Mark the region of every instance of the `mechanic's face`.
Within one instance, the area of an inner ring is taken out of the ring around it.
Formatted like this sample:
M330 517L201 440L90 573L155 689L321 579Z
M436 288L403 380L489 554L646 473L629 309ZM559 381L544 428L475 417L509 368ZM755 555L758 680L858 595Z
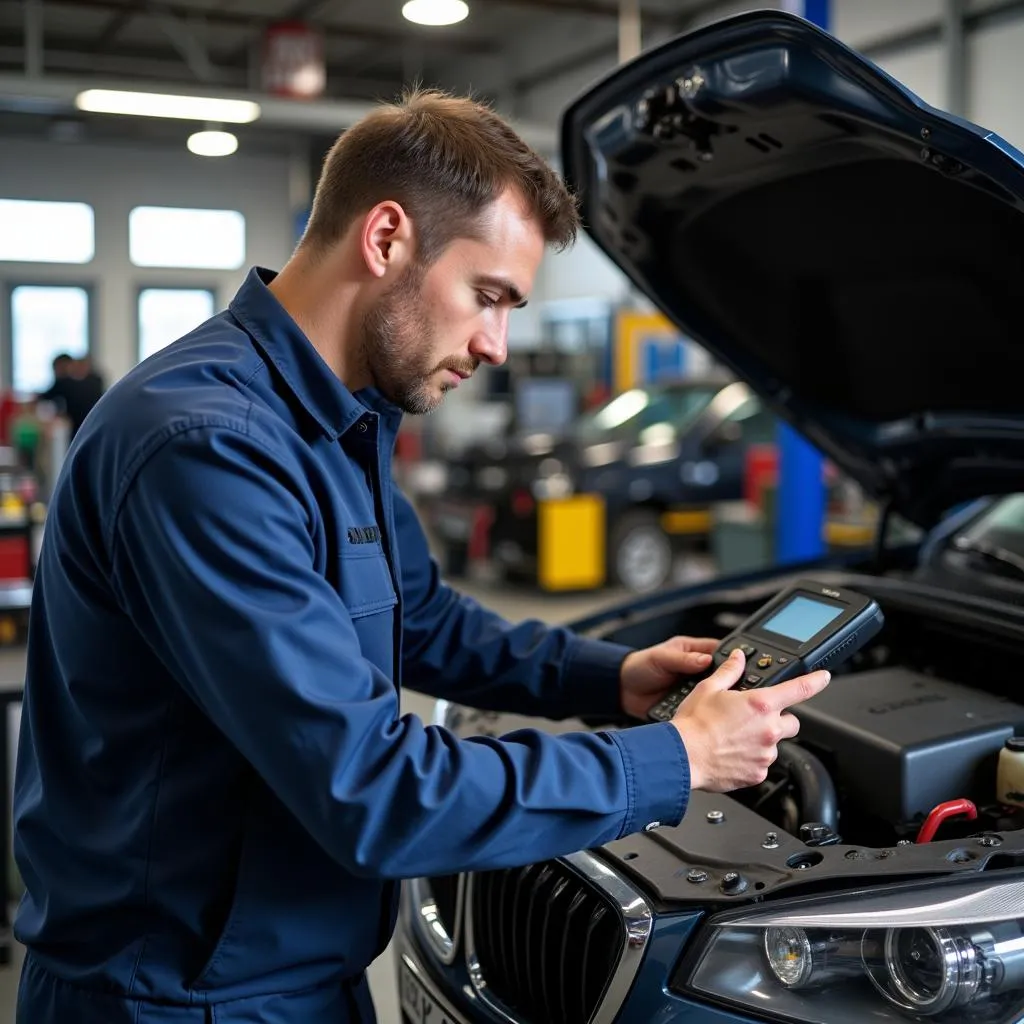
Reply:
M506 359L508 319L511 309L524 305L543 255L545 243L540 226L528 215L517 196L507 193L494 202L481 218L478 238L457 238L428 268L412 264L369 310L363 322L364 357L373 381L386 397L408 413L425 414L437 408L447 392L471 375L482 362L500 366Z

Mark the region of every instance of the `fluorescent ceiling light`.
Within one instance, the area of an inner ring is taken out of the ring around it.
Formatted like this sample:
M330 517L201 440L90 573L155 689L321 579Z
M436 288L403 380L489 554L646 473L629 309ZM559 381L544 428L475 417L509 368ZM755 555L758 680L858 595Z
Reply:
M238 141L235 135L229 132L214 130L205 130L191 134L187 141L187 148L196 155L211 157L227 156L235 152L238 147Z
M462 0L407 0L402 9L402 14L408 20L418 24L433 26L442 26L454 24L461 21L467 17L469 10L467 3Z
M93 112L234 123L246 123L256 120L262 111L256 102L208 97L99 89L87 89L76 96L76 106L83 111Z

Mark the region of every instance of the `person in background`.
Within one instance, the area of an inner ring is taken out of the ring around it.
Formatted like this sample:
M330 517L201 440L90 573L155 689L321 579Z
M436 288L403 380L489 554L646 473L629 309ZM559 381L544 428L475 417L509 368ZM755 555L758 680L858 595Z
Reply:
M87 354L74 361L71 373L73 378L77 383L77 400L76 417L80 425L105 392L105 382L103 376L96 370L91 357Z
M50 388L36 396L37 401L46 401L52 403L61 415L65 416L70 424L70 437L74 438L84 422L86 417L102 396L105 389L103 378L94 368L90 356L84 356L76 359L67 353L59 353L52 362L54 378Z
M53 380L49 388L36 396L36 401L44 401L52 403L61 414L66 414L67 396L69 389L69 382L73 380L75 361L70 354L63 352L56 355L52 361Z

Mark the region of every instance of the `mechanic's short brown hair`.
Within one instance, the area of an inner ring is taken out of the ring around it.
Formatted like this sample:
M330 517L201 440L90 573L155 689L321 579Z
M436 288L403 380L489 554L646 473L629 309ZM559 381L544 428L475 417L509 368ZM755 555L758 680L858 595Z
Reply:
M359 215L388 198L401 204L414 222L417 240L417 259L429 265L456 237L473 237L477 216L509 187L519 190L541 228L548 244L561 251L574 243L579 223L577 204L558 175L500 116L482 102L437 91L418 89L406 92L399 101L373 111L340 136L327 155L315 193L311 214L302 242L315 252L339 240Z

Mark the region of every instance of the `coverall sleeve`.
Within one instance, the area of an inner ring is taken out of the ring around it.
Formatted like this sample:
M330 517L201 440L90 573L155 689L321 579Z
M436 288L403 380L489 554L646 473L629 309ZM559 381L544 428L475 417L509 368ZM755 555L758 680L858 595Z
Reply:
M398 492L395 498L396 526L400 544L404 639L404 684L431 696L453 700L484 710L507 711L559 720L578 715L621 715L620 677L622 661L632 648L576 636L571 631L531 619L515 625L444 583L416 513L406 498Z
M287 463L240 427L188 429L163 445L140 470L118 509L110 543L116 589L123 605L157 655L183 688L327 852L354 875L393 878L516 865L602 844L656 821L670 825L682 819L688 795L689 768L681 738L671 724L653 723L618 732L574 733L558 736L525 729L500 738L460 738L400 712L394 683L362 657L355 624L320 568L310 521L317 514L298 476L283 468Z

